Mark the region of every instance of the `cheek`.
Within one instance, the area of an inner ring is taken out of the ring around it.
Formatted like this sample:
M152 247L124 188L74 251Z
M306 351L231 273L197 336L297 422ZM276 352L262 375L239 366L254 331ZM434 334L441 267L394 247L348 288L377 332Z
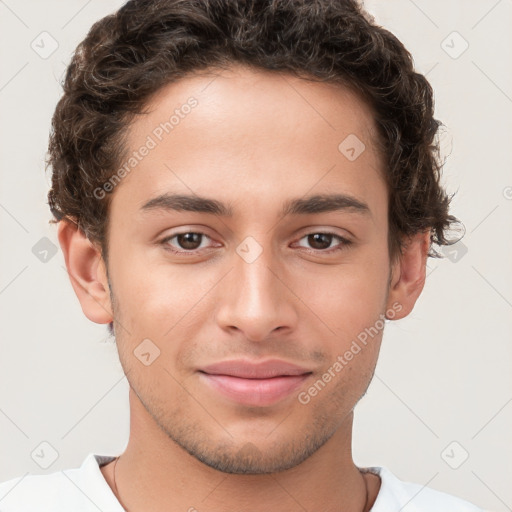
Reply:
M343 396L349 389L356 395L363 392L371 378L378 356L384 326L383 315L386 303L388 274L387 259L381 257L381 261L376 257L365 262L358 259L339 266L333 272L333 267L314 278L315 286L304 284L300 287L297 279L297 295L301 294L307 306L304 319L310 336L316 337L316 343L322 345L327 357L325 372L329 372L322 381L328 381L326 394L333 393L333 400L342 400Z
M140 325L153 324L156 317L165 313L168 317L168 323L172 322L174 312L182 308L176 307L190 295L190 287L185 282L183 274L179 268L166 262L161 262L157 264L149 258L154 249L147 249L119 251L115 262L112 266L112 280L114 284L117 298L125 315L129 314L132 325Z
M191 265L172 265L166 262L151 265L141 257L138 263L136 258L125 258L116 268L116 274L113 278L115 294L118 303L116 313L117 318L124 326L122 349L129 355L143 340L148 339L160 350L158 363L168 366L179 366L204 327L206 318L210 315L216 303L211 292L219 278L211 269L205 267L202 271Z
M295 280L292 289L304 302L312 316L316 316L326 328L325 333L351 334L374 322L381 312L385 304L387 293L388 270L385 263L380 265L376 257L372 263L356 262L347 262L337 266L325 267L305 279L303 274L300 279Z

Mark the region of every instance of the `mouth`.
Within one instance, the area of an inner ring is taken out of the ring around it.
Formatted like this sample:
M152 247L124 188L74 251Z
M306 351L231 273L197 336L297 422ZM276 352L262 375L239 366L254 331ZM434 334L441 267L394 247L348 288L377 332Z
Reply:
M200 379L211 389L228 399L241 405L254 406L270 406L288 397L295 391L300 388L313 372L309 370L293 364L277 360L273 360L260 363L254 363L242 360L236 361L227 361L206 367L198 371Z

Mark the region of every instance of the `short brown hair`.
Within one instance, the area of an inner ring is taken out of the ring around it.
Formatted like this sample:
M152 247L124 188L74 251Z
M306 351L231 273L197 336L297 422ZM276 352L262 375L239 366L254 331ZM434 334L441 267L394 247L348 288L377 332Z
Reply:
M445 233L456 218L448 214L450 199L440 185L441 164L436 136L441 123L434 118L433 91L426 78L415 71L411 55L394 35L378 25L356 0L130 0L115 13L96 22L76 49L63 83L64 92L53 115L47 164L53 168L51 189L48 194L49 206L56 220L67 218L74 221L90 240L99 244L106 262L108 250L108 208L111 195L98 199L94 192L112 177L125 155L124 136L131 120L142 110L149 98L163 86L202 69L228 67L237 62L258 69L288 72L305 79L337 83L355 90L373 110L378 131L378 145L384 159L389 196L389 256L394 260L401 250L403 238L430 229L430 257L441 257L431 244L450 245Z

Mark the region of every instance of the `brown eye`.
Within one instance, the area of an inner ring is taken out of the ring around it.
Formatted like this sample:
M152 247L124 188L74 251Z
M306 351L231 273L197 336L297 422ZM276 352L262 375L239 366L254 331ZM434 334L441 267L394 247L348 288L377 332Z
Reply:
M188 250L193 250L197 249L200 245L202 234L198 233L191 232L189 233L185 233L177 235L176 236L177 241L180 247L180 248Z
M343 249L350 245L352 242L345 238L334 233L320 232L315 233L311 233L301 238L300 240L306 240L309 247L306 247L300 244L299 246L316 251L328 253ZM331 246L332 242L337 239L340 243L334 246Z
M311 234L307 236L309 244L315 249L328 249L331 244L333 236L325 233L314 233L316 234Z
M185 253L189 251L193 252L203 248L201 245L204 238L209 238L206 234L198 232L183 232L167 237L160 242L167 250L178 253L182 252ZM170 242L175 239L175 243L170 243Z

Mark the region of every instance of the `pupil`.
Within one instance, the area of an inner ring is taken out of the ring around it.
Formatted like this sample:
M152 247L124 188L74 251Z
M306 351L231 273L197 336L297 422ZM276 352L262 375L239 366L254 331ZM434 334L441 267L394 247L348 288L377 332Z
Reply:
M323 233L316 233L318 234L313 234L308 236L308 241L313 248L318 249L324 249L329 247L331 242L330 238L331 240L332 235L327 234ZM315 247L315 243L316 245L320 240L320 247ZM322 243L322 242L322 237L324 241L324 243Z

